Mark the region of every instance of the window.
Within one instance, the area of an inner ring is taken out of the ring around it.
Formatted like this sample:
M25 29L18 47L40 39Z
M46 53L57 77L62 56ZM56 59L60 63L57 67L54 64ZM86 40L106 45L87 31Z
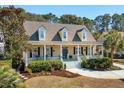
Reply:
M39 35L39 40L45 40L45 36L46 30L44 27L40 27L38 31Z
M85 40L86 40L87 36L87 35L86 31L83 31L82 34L82 41Z
M86 37L86 34L84 32L83 34L83 39L87 38Z
M43 40L44 38L44 31L41 31L40 34L40 36Z
M66 39L67 37L67 33L65 32L63 32L63 38Z
M67 32L65 30L63 33L63 40L67 40Z

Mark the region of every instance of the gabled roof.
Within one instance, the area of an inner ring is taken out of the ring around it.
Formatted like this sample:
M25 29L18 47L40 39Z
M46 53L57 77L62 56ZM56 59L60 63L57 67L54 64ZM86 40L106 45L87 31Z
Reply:
M84 28L87 29L84 25L80 25L66 24L52 23L43 22L29 21L25 21L24 25L25 31L26 29L26 34L30 36L30 38L33 34L37 33L37 31L40 26L44 26L47 30L46 35L46 41L61 41L58 33L60 30L61 29L64 27L66 27L68 30L68 35L69 39L68 37L68 42L77 41L75 40L80 41L81 41L77 35L77 31L78 31ZM87 38L88 38L87 40L91 42L96 42L96 41L91 33L87 30L88 34L89 34ZM35 40L32 39L31 41L39 41L35 39ZM37 37L37 36L38 35L34 36Z

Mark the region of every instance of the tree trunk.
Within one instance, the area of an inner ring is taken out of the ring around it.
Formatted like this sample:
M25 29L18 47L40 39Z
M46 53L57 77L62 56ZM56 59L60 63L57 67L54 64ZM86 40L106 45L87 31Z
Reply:
M114 48L112 48L111 51L111 65L113 65L113 60Z

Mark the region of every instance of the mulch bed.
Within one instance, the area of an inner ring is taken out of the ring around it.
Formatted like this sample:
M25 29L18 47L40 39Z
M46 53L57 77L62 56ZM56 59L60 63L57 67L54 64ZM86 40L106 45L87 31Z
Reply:
M69 72L70 71L62 70L56 70L58 71L46 72L40 72L29 74L28 72L24 72L21 74L29 78L41 76L50 76L51 75L64 77L71 78L73 78L81 76L81 75Z

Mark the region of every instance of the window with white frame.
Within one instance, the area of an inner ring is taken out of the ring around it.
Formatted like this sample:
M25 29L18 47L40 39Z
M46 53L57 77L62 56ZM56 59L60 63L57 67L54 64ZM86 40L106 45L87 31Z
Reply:
M45 36L46 30L44 27L40 27L38 31L39 33L39 40L45 40Z
M65 41L69 38L67 37L68 35L67 31L63 31L63 41Z
M86 31L83 31L82 34L82 41L86 40L87 39L87 35Z
M40 32L40 36L43 40L44 38L44 34L45 36L44 31L42 31Z

